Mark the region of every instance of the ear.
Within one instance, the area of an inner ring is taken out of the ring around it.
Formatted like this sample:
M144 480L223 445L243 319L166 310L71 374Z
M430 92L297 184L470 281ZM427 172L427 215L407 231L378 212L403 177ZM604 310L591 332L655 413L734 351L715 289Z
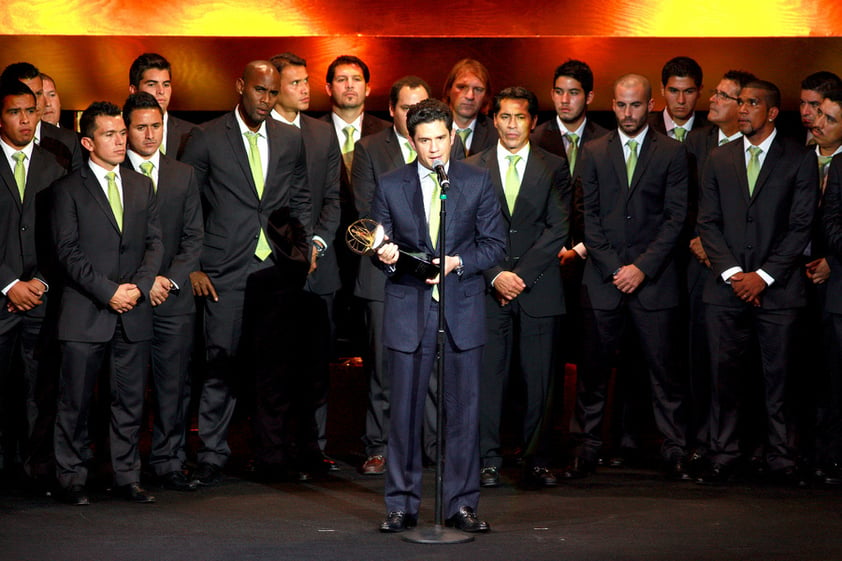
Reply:
M588 93L586 97L586 105L587 105L591 104L594 98L594 91L592 91Z
M392 117L394 120L394 108L390 103L389 105L389 109L390 117Z
M530 131L534 131L537 125L538 119L537 115L532 118L532 119L530 127Z
M651 99L651 97L648 103L648 112L653 112L655 108L655 103L654 99Z
M243 94L245 84L243 79L238 77L235 83L235 88L239 96Z
M769 121L775 121L777 117L779 114L779 108L775 107L771 107L768 111L767 115Z
M94 148L94 144L92 139L90 137L84 136L83 136L80 141L83 147L90 152L93 152Z
M365 89L365 96L367 97L370 95L371 89L370 85L367 82Z
M136 94L138 91L136 87L136 86L130 84L129 87L129 93L132 94Z

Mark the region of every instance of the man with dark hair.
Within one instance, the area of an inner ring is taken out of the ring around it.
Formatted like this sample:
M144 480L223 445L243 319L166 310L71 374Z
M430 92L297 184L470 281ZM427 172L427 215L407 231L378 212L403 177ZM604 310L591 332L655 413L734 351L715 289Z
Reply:
M41 119L43 121L60 127L61 111L61 102L54 79L48 75L42 72L41 75L43 85L44 109Z
M488 169L498 198L501 202L502 217L508 228L506 256L483 273L489 289L485 300L486 334L479 396L480 428L481 486L497 487L503 462L500 431L502 414L510 372L520 370L526 390L521 445L524 451L524 481L529 485L548 487L557 485L557 479L548 468L548 459L535 451L543 421L558 344L558 322L565 309L564 294L560 291L561 277L556 255L564 244L568 232L571 194L569 167L566 160L530 143L530 135L537 121L538 101L534 93L522 87L509 87L494 96L493 121L499 136L498 145L470 158L466 162Z
M92 453L89 447L87 423L97 377L107 363L110 374L111 402L110 452L115 482L121 495L136 503L150 503L155 501L139 484L141 466L138 445L144 398L144 388L153 328L151 305L156 274L160 268L163 253L156 200L151 180L120 166L126 154L126 129L119 107L107 102L94 102L83 112L80 122L83 146L90 153L87 165L54 184L52 222L53 238L59 263L65 276L58 320L58 336L61 346L61 364L55 446L58 479L66 501L74 505L89 505L85 485Z
M444 440L443 507L447 525L469 532L486 532L490 527L475 514L479 497L479 468L477 418L479 377L485 333L484 318L484 282L481 273L502 259L505 249L505 235L499 207L488 172L451 160L452 116L448 107L440 101L429 99L412 106L407 113L407 133L418 159L379 178L370 216L382 226L392 242L382 246L377 256L389 277L385 289L383 338L391 379L390 426L385 497L387 515L379 530L394 533L416 526L420 507L422 476L421 438L424 403L435 361L439 319L438 282L446 283L444 358ZM398 249L435 255L441 229L448 229L442 274L427 281L397 271ZM451 183L446 214L454 219L448 224L440 224L439 208L443 197L432 162L441 160Z
M195 302L190 285L189 274L198 268L203 232L200 196L192 168L160 152L159 147L164 134L163 110L158 101L149 93L139 92L129 96L122 109L127 128L128 151L123 166L149 177L156 192L163 247L163 258L149 294L153 309L152 376L156 408L149 462L164 487L179 491L191 491L197 488L184 473L189 373L194 334Z
M799 110L802 124L807 130L807 144L813 145L813 133L812 129L818 113L818 110L826 93L832 90L842 89L842 80L839 76L832 72L826 71L819 71L809 75L802 80L801 87Z
M82 164L82 152L78 137L73 131L60 128L40 120L44 110L43 80L39 71L35 66L27 62L19 62L8 65L0 75L0 83L9 80L19 80L28 86L35 94L38 110L35 132L35 143L43 148L53 155L57 162L69 172L76 171Z
M204 201L205 234L201 258L201 270L191 274L194 295L206 298L204 324L207 365L199 406L199 434L202 444L198 454L199 468L192 478L201 486L219 485L223 478L222 469L231 454L227 439L229 427L236 404L235 382L246 358L238 352L242 333L247 281L252 273L272 266L273 258L266 234L267 221L272 211L287 206L292 214L311 233L311 197L308 189L304 146L300 131L268 118L280 91L280 77L274 65L267 61L253 61L246 66L242 75L235 83L239 103L234 110L193 130L181 160L193 166Z
M453 113L453 127L463 144L466 155L477 154L497 144L497 133L485 113L490 106L492 91L489 71L482 63L473 59L467 58L459 61L452 67L446 79L443 90L443 101L450 106Z
M713 394L711 401L711 469L699 479L699 483L723 483L727 481L740 454L738 403L740 381L747 369L745 362L746 350L757 344L763 358L760 364L766 413L766 461L774 479L794 484L798 477L788 435L785 388L791 368L794 331L798 309L805 305L804 276L798 273L799 260L808 242L818 196L818 176L815 156L798 144L780 136L774 125L780 109L780 90L770 82L755 80L743 86L738 100L740 129L744 140L729 143L711 152L702 175L698 228L712 271L704 290L710 350Z
M703 89L703 75L701 67L694 59L684 56L680 56L667 61L662 69L661 78L661 93L665 100L665 107L662 113L652 112L649 117L649 124L655 130L683 143L689 131L706 124L704 118L695 113L695 107Z
M53 255L44 253L49 247L48 187L66 173L50 154L33 142L37 121L37 103L34 93L23 83L15 80L0 84L0 143L4 164L0 164L0 183L6 187L0 190L0 272L0 423L0 469L13 474L16 457L26 458L43 444L39 439L47 436L33 433L41 408L51 411L55 403L40 402L36 390L51 337L45 325L45 312L51 272L48 268ZM35 477L46 477L39 464L29 475ZM23 388L21 393L13 388Z
M144 53L137 57L132 63L129 70L129 93L133 94L142 91L153 95L160 105L163 112L163 138L160 148L161 153L167 154L174 159L181 159L186 142L193 127L192 124L170 115L168 111L172 93L172 68L168 60L158 53Z

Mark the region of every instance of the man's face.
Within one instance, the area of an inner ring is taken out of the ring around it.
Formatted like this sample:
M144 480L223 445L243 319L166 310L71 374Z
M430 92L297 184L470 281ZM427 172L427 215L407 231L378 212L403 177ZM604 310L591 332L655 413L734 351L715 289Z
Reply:
M42 78L39 76L31 79L19 80L31 89L35 95L38 115L39 120L44 112L44 90Z
M147 92L155 97L162 109L166 113L172 93L171 79L169 70L162 69L150 68L144 72L138 86L130 85L129 89L131 94L140 91Z
M433 161L440 160L445 164L449 159L452 142L452 132L446 125L444 121L439 120L427 123L418 124L415 129L415 134L410 140L417 154L417 159L420 164L428 169L433 169Z
M238 78L236 84L237 91L240 96L239 110L244 122L252 131L256 131L269 115L276 102L280 88L280 77L274 67L266 65L263 65L247 69L244 78Z
M458 74L449 92L449 96L451 108L454 113L465 121L471 121L477 116L483 107L488 94L486 84L479 79L475 74L469 71L464 71Z
M737 99L740 93L740 85L734 81L726 79L722 79L717 86L715 93L710 96L710 106L708 116L708 120L712 123L719 125L736 122L738 113Z
M37 107L35 99L32 95L24 95L5 96L0 113L0 137L9 145L17 149L23 148L33 140L37 121Z
M754 88L745 88L740 92L738 113L739 117L738 123L741 132L750 139L757 137L765 138L774 126L773 122L778 113L778 108L769 107L766 100L766 91Z
M618 84L615 89L612 105L619 127L627 136L634 137L646 126L648 113L653 109L654 100L646 98L646 93L644 85L639 83L633 83L629 85Z
M406 125L406 114L410 107L429 97L425 89L421 86L414 88L405 86L399 91L398 98L398 102L396 107L390 107L390 114L393 119L395 127L398 133L404 137L408 137L408 133Z
M112 170L125 159L127 130L122 116L106 116L100 115L95 118L95 129L92 137L82 136L81 144L90 152L90 160L107 170Z
M593 99L594 93L590 92L586 94L580 82L573 78L565 76L559 76L556 80L553 88L551 92L551 97L557 114L562 123L569 124L577 124L583 115L588 105Z
M283 68L281 73L280 90L275 106L280 106L283 113L290 114L294 114L308 109L310 100L309 77L306 66L288 65Z
M823 95L813 90L801 90L799 107L802 125L808 129L812 128L817 115L818 110L823 100Z
M672 76L668 80L666 85L662 87L662 94L665 99L668 112L672 118L683 122L691 117L700 94L700 86L694 82L693 78Z
M163 118L160 111L153 109L135 109L131 115L131 123L128 129L128 139L129 147L135 152L145 158L151 158L159 148L163 138Z
M364 74L362 68L355 64L339 64L335 70L333 80L331 83L326 84L326 92L332 99L333 105L343 109L356 109L363 106L366 98L370 93L370 88L365 81Z
M516 152L525 146L529 141L529 136L537 122L537 117L532 117L529 112L528 100L520 99L501 99L500 108L494 117L494 125L498 132L499 138L503 146L511 152Z
M842 107L829 99L824 98L818 110L812 133L820 147L836 149L842 142Z
M47 79L43 79L44 111L42 115L42 120L55 125L59 123L61 108L61 103L59 95L52 80Z

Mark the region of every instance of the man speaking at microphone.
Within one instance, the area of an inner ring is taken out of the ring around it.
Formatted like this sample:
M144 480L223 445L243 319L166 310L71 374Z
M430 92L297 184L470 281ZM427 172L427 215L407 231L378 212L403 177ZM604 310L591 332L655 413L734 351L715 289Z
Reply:
M435 367L440 278L445 278L445 322L443 399L440 406L445 407L443 497L447 525L468 532L485 532L490 528L476 513L479 496L478 413L479 376L485 339L484 282L482 273L505 256L505 233L499 206L488 172L460 162L450 162L452 113L442 102L429 98L411 107L407 114L407 130L418 160L380 177L372 204L371 217L382 225L391 240L378 251L377 257L389 277L385 289L383 338L392 385L391 421L385 489L386 517L379 530L396 533L416 526L420 506L422 475L421 435L426 389ZM426 282L411 275L398 272L395 266L400 257L399 250L437 255L440 226L446 229L444 274ZM440 224L441 184L447 178L451 184L446 200L446 224Z

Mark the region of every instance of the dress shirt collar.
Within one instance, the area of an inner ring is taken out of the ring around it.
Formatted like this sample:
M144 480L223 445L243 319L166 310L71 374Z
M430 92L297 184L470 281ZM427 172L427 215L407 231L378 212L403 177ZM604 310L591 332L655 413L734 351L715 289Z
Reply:
M234 113L235 117L240 129L240 133L244 136L246 132L255 132L250 129L245 123L242 118L239 112L239 105L235 108ZM264 120L256 133L263 138L267 138L266 125Z
M695 110L687 121L682 125L677 125L673 120L666 107L663 111L663 117L667 134L674 138L674 130L677 126L681 126L683 128L689 133L693 128L695 120Z
M294 126L300 129L301 127L301 121L300 112L297 112L295 117L291 122L284 117L274 108L271 111L270 116L281 123L289 125Z
M34 147L34 141L31 142L24 147L19 149L9 145L4 141L0 140L0 146L2 146L3 152L7 161L12 166L11 169L14 170L15 164L15 160L11 157L17 152L22 152L26 155L26 159L24 161L24 168L28 171Z

